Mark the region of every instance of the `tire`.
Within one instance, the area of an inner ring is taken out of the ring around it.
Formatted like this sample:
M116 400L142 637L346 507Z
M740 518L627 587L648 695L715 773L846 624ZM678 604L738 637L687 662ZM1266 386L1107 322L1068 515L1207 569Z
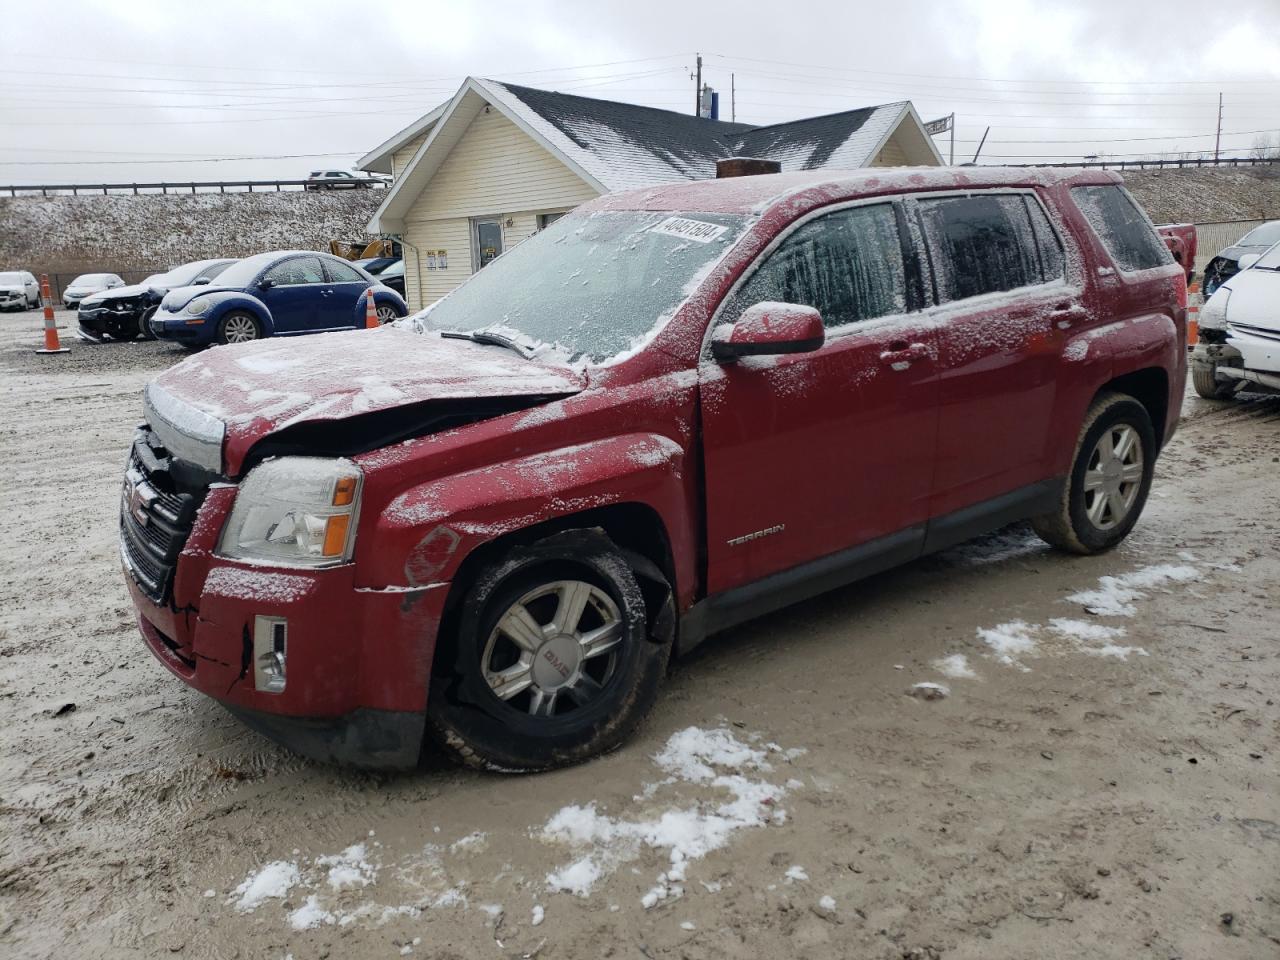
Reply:
M230 311L219 322L216 339L218 343L225 344L249 342L262 338L262 327L258 320L246 311Z
M1075 554L1090 555L1107 551L1122 541L1136 524L1149 493L1157 452L1154 428L1146 408L1130 395L1108 392L1096 398L1084 417L1071 472L1060 492L1056 510L1032 519L1033 530L1050 545ZM1130 444L1122 455L1108 459L1107 450L1117 453L1116 441Z
M138 321L139 333L144 340L154 340L158 339L151 325L151 320L157 311L159 306L154 306L144 310Z
M504 557L482 568L470 586L437 655L427 713L429 734L449 753L469 766L505 772L533 772L577 763L612 750L627 740L654 703L670 656L675 622L670 586L655 566L643 558L624 553L600 530L574 530L510 550ZM579 613L577 622L554 633L566 605ZM516 625L510 633L501 627L503 621Z
M384 304L375 305L375 311L379 324L384 325L398 319L402 316L393 304Z
M1204 399L1223 400L1232 398L1237 390L1238 384L1231 381L1220 381L1216 379L1215 372L1216 368L1211 366L1206 367L1197 363L1191 365L1192 382L1196 393Z

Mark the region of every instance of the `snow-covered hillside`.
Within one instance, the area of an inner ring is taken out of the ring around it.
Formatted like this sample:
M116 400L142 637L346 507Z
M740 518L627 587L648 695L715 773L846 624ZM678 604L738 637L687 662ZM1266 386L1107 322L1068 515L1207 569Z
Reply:
M329 239L366 238L366 225L384 192L361 190L326 193L286 192L177 195L68 196L0 198L0 269L28 269L51 274L95 270L122 272L156 270L195 259L247 255L273 249L327 249Z

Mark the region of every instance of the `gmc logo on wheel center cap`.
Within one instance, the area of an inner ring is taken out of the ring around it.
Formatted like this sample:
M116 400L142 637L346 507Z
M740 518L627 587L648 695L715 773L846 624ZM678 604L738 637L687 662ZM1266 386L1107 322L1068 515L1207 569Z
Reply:
M561 675L564 679L568 679L571 673L570 667L554 654L550 649L546 649L542 654L543 658L553 666Z

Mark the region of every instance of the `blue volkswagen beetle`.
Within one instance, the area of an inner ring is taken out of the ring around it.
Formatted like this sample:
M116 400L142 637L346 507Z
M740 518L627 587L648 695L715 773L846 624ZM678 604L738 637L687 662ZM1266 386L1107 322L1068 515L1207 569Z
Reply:
M306 251L276 251L248 257L230 266L208 285L181 287L168 292L150 321L155 336L194 348L214 343L240 343L271 336L287 336L356 328L365 325L367 292L371 290L379 322L386 323L408 313L403 297L348 261L330 255Z

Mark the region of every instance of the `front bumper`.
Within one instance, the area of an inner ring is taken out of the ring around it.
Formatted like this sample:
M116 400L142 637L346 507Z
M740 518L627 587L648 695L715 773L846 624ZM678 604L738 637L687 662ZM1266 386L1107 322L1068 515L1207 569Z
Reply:
M1275 339L1247 334L1232 328L1227 331L1225 342L1211 343L1202 338L1193 348L1189 360L1190 364L1213 371L1215 379L1222 381L1246 381L1280 391L1280 335Z
M251 727L309 758L369 767L392 768L414 766L422 748L431 662L448 586L442 583L418 590L358 588L354 565L318 570L264 568L215 557L212 551L235 496L232 488L215 488L203 503L177 565L170 601L160 605L145 594L125 562L125 576L146 645L164 666L190 686L215 699ZM279 693L258 688L252 639L259 617L277 618L287 624L285 683Z
M106 305L87 306L82 304L78 311L77 318L80 328L86 332L98 336L110 332L111 327L137 325L142 311L137 307L131 305L125 309L119 309Z
M200 317L191 317L186 314L157 313L152 316L151 327L157 338L190 343L202 342L211 338L208 321Z

